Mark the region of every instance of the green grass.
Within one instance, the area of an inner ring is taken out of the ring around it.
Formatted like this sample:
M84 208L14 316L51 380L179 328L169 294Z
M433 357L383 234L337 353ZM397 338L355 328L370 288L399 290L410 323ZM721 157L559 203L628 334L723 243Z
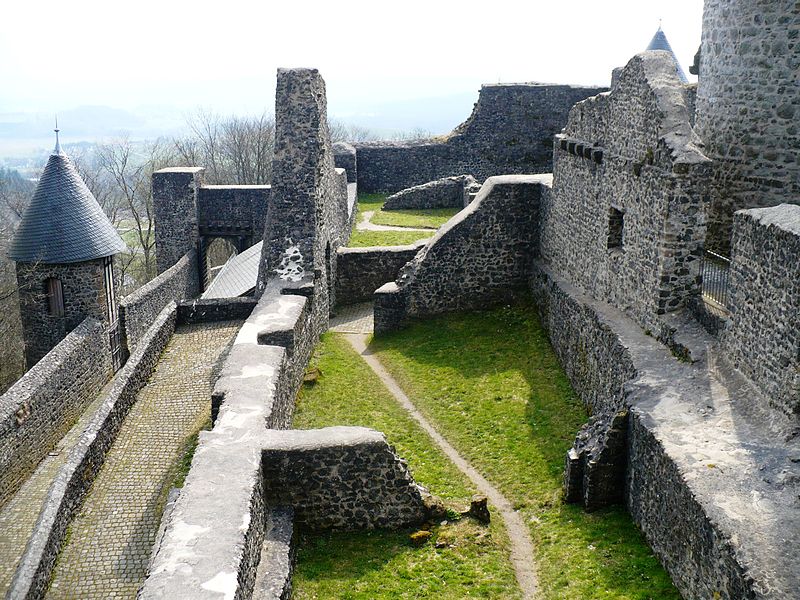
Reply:
M681 598L628 515L620 507L588 515L578 507L563 504L561 488L564 457L586 415L562 371L531 306L523 305L480 313L452 315L414 324L406 329L374 341L372 347L409 396L439 431L521 510L530 527L536 551L542 598L564 600L576 599L675 600Z
M386 194L360 194L358 201L358 214L355 222L361 221L361 213L369 211L376 211L370 222L377 224L403 227L424 228L438 228L457 212L457 209L413 210L393 211L380 211L386 199ZM434 232L427 233L410 231L360 231L354 228L349 244L350 247L386 246L407 245L431 236Z
M368 211L380 211L386 200L387 194L379 193L364 193L358 195L358 212L361 213Z
M460 211L460 209L454 208L443 208L441 209L423 209L412 210L408 209L387 211L381 210L375 213L370 222L380 225L421 228L437 228L446 223L449 219Z
M348 246L353 247L386 246L390 246L409 245L421 239L425 239L432 236L434 232L427 233L412 231L407 232L403 231L372 231L354 230L351 236Z
M490 598L511 599L520 597L508 555L508 540L498 519L487 528L466 518L457 522L432 528L433 539L421 548L411 547L408 537L411 531L381 531L348 533L302 534L294 583L293 597L300 599ZM301 389L294 421L294 428L312 428L333 425L364 425L383 431L407 462L416 479L454 508L465 508L474 490L471 484L439 450L396 402L369 368L342 337L328 332L318 346L312 363L322 371L318 383ZM437 540L447 544L441 548L435 548Z

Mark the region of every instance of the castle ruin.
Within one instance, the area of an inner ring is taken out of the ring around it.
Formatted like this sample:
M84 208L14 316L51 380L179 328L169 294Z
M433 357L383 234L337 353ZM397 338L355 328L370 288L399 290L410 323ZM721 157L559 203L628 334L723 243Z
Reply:
M63 315L52 315L54 291L21 302L31 370L0 399L0 506L9 500L65 431L65 412L76 418L116 372L83 436L60 468L8 589L7 598L44 598L67 528L178 323L205 326L241 320L228 350L219 354L219 373L208 396L214 427L202 435L183 489L168 501L138 598L286 598L290 592L294 527L353 529L401 526L425 520L432 504L381 433L351 426L305 431L291 429L294 401L313 349L334 307L372 299L377 336L417 319L503 302L519 293L531 293L560 362L591 417L565 456L564 497L591 510L622 502L685 598L792 599L800 588L800 318L800 144L797 137L800 6L794 1L749 2L706 0L697 87L682 82L670 51L643 51L616 72L610 90L531 84L484 85L472 116L444 140L407 143L330 144L324 80L314 69L279 69L276 96L276 140L272 186L206 186L201 166L175 167L153 174L159 277L119 302L120 365L114 360L113 276L102 276L119 243L101 220L80 239L100 241L89 255L46 254L32 246L35 208L59 193L92 207L59 151L50 158L61 179L46 173L11 251L22 267L39 261L33 290L55 277L69 283L74 267L87 274L79 294L63 283ZM359 190L397 192L416 203L463 202L467 205L423 245L348 249ZM256 247L238 297L205 297L204 248L216 237L231 239L240 249ZM40 334L39 321L60 317L57 337ZM468 173L482 186L469 193ZM333 477L327 464L343 465Z

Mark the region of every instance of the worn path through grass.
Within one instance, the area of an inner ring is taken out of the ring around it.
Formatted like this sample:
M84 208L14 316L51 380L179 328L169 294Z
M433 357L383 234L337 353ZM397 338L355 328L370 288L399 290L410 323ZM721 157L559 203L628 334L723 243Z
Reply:
M477 313L448 315L416 323L403 330L374 340L370 347L422 414L443 434L452 445L509 499L523 515L533 537L541 597L550 600L678 600L680 596L627 513L620 507L587 514L580 507L564 504L561 490L564 457L587 413L575 396L530 303Z
M501 518L486 526L467 518L456 520L454 512L446 522L431 527L432 539L419 549L411 545L408 534L415 530L317 533L303 533L293 583L293 597L299 599L361 599L365 600L419 598L451 599L476 598L501 600L521 598L509 557L509 543ZM455 466L425 432L393 398L381 381L340 334L326 333L317 348L311 365L322 373L315 384L306 384L299 394L294 428L313 428L334 425L362 425L382 431L408 464L416 480L442 499L450 509L460 510L468 506L470 497L479 491Z
M373 354L366 348L370 336L363 334L352 334L347 336L348 341L375 373L400 405L405 409L449 459L454 463L491 502L500 513L504 521L511 543L511 557L517 581L526 599L534 598L537 588L537 582L534 566L533 548L529 534L521 517L514 509L509 501L470 464L453 447L417 409Z

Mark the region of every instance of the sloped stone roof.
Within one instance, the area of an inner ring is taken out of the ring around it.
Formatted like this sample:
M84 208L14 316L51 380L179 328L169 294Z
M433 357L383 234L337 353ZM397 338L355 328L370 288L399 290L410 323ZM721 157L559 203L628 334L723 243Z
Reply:
M676 72L682 83L688 83L688 79L680 64L680 62L674 52L661 27L660 26L646 49L647 51L654 50L664 50L669 52L672 56L676 66Z
M7 255L16 262L69 263L86 261L113 255L125 250L126 246L67 156L58 145L50 157L38 184L32 200L25 212Z

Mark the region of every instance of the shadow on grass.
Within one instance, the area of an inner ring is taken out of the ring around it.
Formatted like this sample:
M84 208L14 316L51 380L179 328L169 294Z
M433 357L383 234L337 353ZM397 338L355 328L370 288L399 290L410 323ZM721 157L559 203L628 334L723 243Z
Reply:
M677 599L681 598L628 515L620 507L589 515L576 507L564 505L561 491L564 457L588 414L569 384L529 299L516 304L476 313L453 314L414 323L406 329L374 340L370 347L422 411L462 454L502 491L527 518L537 551L541 587L545 598Z

